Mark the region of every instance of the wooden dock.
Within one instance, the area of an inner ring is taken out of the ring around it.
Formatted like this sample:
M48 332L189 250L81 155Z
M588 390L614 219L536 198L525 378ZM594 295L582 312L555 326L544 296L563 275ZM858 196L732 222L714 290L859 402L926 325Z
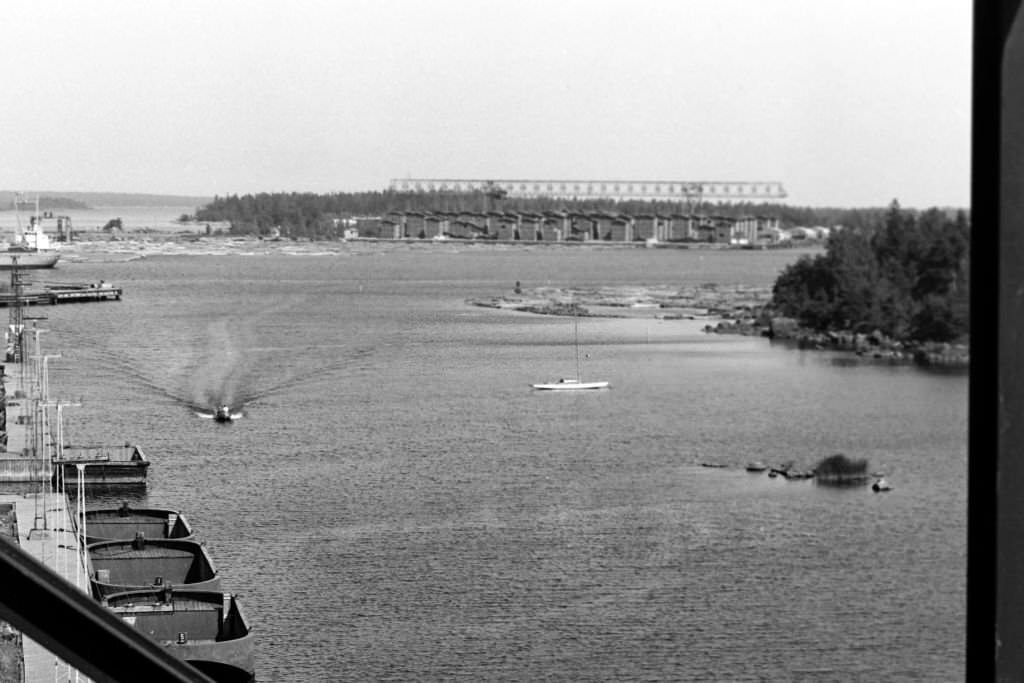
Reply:
M54 305L68 303L79 303L101 301L119 301L123 293L122 288L103 283L98 284L57 284L45 286L40 289L23 291L20 297L13 292L0 292L0 307L7 307L17 305L19 301L24 305Z

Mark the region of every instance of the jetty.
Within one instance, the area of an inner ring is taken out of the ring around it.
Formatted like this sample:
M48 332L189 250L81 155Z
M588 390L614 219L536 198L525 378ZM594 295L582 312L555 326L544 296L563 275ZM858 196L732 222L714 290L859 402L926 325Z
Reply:
M99 483L91 470L103 469L109 458L84 457L75 451L62 458L60 438L54 443L50 427L56 425L58 435L61 407L74 404L48 400L47 360L58 356L43 356L38 349L29 362L7 362L0 366L0 533L31 558L47 567L74 589L88 596L92 593L84 538L80 537L77 517L84 512L86 482ZM89 680L38 642L0 621L0 680L16 680L31 683L59 679L85 681ZM24 349L20 349L20 357L25 358ZM58 413L55 421L51 417L52 412Z
M123 293L123 288L101 281L97 283L58 283L42 285L37 288L18 291L0 292L0 307L7 307L20 305L50 305L106 301L120 301Z
M76 512L69 509L69 499L63 487L55 488L49 480L50 464L45 460L34 456L34 426L30 420L15 419L6 421L0 437L4 442L3 460L0 469L0 516L3 520L0 532L29 555L54 571L78 591L89 594L90 582L74 519ZM0 643L0 680L22 680L28 683L52 682L57 674L66 680L88 680L37 642L3 624L4 636ZM5 396L18 397L26 395L28 375L21 367L6 364L2 380ZM23 478L27 473L33 475L28 482ZM22 398L12 400L18 406Z

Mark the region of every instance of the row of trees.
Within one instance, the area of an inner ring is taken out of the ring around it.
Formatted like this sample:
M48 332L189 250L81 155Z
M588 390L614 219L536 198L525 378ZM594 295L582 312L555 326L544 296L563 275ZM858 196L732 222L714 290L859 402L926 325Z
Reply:
M537 212L558 210L581 211L609 211L633 214L656 212L681 214L694 213L732 217L744 215L767 215L779 217L781 227L841 224L854 227L868 226L885 214L885 208L853 209L797 207L768 203L742 202L717 204L704 203L691 207L682 202L617 201L609 200L572 200L549 198L512 198L484 192L445 192L411 193L384 191L374 192L321 194L307 193L267 193L219 196L196 212L195 219L202 222L228 222L232 233L266 235L278 226L286 235L302 238L329 238L337 235L335 219L356 216L381 216L392 210L409 211L475 211L496 210Z
M918 341L953 341L967 333L969 322L969 256L970 224L962 210L953 216L939 209L931 209L920 213L902 210L895 200L880 221L863 227L848 227L831 235L824 254L803 257L781 273L773 288L773 305L780 314L796 318L805 326L820 331L870 332L876 329L895 339Z

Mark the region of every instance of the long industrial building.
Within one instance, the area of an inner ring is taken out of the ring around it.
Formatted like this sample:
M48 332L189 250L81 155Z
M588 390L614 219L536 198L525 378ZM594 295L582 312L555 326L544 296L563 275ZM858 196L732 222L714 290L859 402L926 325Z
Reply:
M608 212L578 212L556 211L535 212L503 211L399 211L395 210L382 217L364 220L353 236L402 239L455 239L546 242L580 241L621 242L655 242L694 241L748 244L777 241L780 223L776 217L747 215L735 218L684 214L627 214Z

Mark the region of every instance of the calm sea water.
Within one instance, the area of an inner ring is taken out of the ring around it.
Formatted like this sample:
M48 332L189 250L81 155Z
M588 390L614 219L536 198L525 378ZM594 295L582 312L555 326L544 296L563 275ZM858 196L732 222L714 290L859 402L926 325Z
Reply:
M704 335L694 321L581 319L586 376L610 380L610 391L572 395L530 391L530 383L569 374L575 369L571 321L468 306L466 298L509 294L513 286L732 283L765 285L798 253L435 247L357 254L159 257L123 262L65 262L45 279L113 281L127 290L122 302L41 309L44 351L63 355L50 363L53 394L83 405L65 410L65 438L72 443L139 442L153 462L148 491L128 500L182 510L202 535L230 590L238 593L259 637L258 676L260 681L395 681L962 680L964 670L967 379L905 367L855 364L840 355L780 348L763 339ZM742 470L751 459L811 465L836 451L868 460L896 485L888 494L771 479ZM245 419L224 426L196 416L191 406L242 405Z
M71 219L73 228L80 231L97 231L112 219L121 218L124 231L153 230L164 232L177 232L185 230L196 232L202 229L205 224L181 224L176 221L183 214L194 214L197 207L187 205L157 207L137 207L125 206L105 207L99 206L88 209L52 209L53 216L67 216ZM2 206L0 210L0 232L11 232L19 225L26 226L32 211L15 212L8 206ZM57 229L57 222L54 217L43 220L44 230L53 236Z

